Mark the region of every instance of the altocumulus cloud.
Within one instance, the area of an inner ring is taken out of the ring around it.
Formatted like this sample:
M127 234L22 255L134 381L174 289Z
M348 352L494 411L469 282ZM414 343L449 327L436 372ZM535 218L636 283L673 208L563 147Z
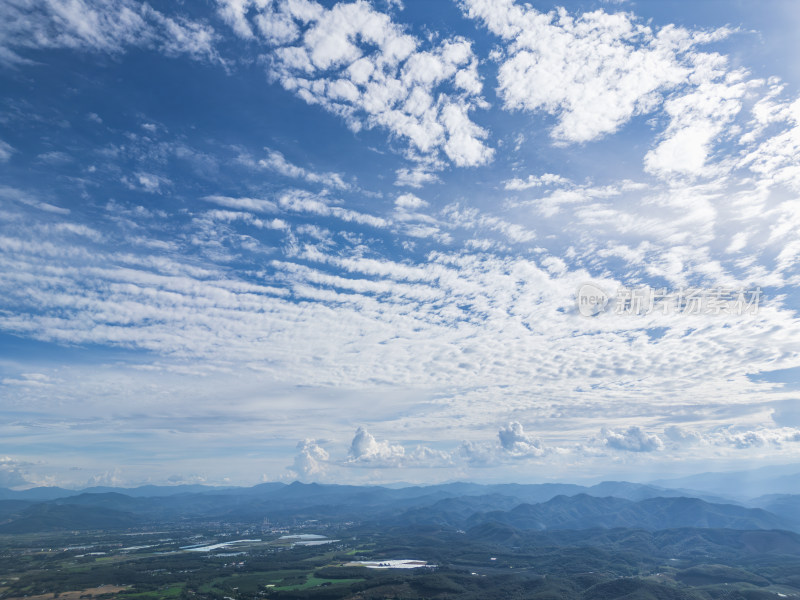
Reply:
M672 25L656 32L627 13L590 12L575 17L562 8L549 13L540 12L534 8L507 0L460 0L465 15L479 21L505 42L505 49L495 56L499 63L498 92L508 110L545 111L558 116L558 123L551 133L555 140L563 143L588 141L613 132L635 115L654 111L661 103L663 94L687 82L696 71L703 72L705 56L693 50L696 45L720 39L730 33L726 28L708 32L692 32Z
M737 450L766 449L780 449L786 445L800 442L800 429L793 427L765 427L751 428L743 426L726 426L713 428L706 431L699 431L689 430L675 426L665 427L664 434L665 438L677 445L694 445L730 448Z
M283 0L266 3L244 0L219 0L219 13L240 37L260 40L271 48L268 60L270 76L307 103L319 105L344 119L351 129L380 127L407 142L406 157L430 167L438 167L443 155L458 166L472 166L488 163L495 152L483 142L489 133L469 118L470 111L487 104L481 96L482 86L477 69L478 61L468 40L455 36L425 50L420 49L422 42L366 2L340 3L328 8L314 1L294 2ZM424 176L402 178L404 183L413 185L424 180Z

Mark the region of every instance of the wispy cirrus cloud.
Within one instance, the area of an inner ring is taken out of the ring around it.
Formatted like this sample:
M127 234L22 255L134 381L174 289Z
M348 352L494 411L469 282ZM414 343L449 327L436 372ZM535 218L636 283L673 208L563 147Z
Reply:
M7 162L11 157L15 150L11 145L4 141L0 139L0 162Z
M345 182L339 173L331 172L316 172L289 162L282 153L276 150L266 149L267 157L256 160L248 155L240 155L237 160L241 163L253 168L263 169L275 172L290 178L304 180L310 183L319 184L334 189L345 190L350 189L351 185Z
M56 1L38 0L31 2L12 0L0 8L3 24L0 28L0 60L8 66L35 62L27 56L29 50L61 48L120 54L130 47L152 48L169 55L186 55L196 59L217 60L217 54L214 48L215 32L209 25L180 16L171 17L143 3L132 0L113 1L105 0L92 0Z

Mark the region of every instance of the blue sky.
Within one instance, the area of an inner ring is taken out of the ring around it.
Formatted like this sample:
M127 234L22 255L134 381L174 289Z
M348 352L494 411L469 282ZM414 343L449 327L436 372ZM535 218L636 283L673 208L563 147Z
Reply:
M88 0L10 0L0 13L0 486L172 483L253 484L262 481L388 482L589 480L596 478L654 479L669 474L797 462L800 451L798 286L800 282L800 130L799 9L794 2L516 2L500 0L318 2L314 0L222 0L188 3ZM617 295L628 289L661 289L665 295L762 292L757 310L650 310L628 315ZM576 297L587 282L615 300L592 318L580 314Z

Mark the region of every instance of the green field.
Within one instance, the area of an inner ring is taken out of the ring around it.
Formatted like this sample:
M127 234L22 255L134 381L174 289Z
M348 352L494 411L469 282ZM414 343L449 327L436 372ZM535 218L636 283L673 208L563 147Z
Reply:
M184 588L184 584L178 584L162 590L147 592L125 592L119 595L119 600L167 600L181 597L181 593Z

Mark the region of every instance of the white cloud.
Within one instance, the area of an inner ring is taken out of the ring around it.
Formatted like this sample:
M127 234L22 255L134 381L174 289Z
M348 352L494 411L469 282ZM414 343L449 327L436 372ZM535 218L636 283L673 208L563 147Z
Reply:
M708 435L709 440L714 444L733 447L741 450L753 448L772 447L780 448L783 444L800 442L800 429L789 427L782 428L762 428L745 430L730 428Z
M214 47L215 33L210 26L181 17L170 17L144 3L133 0L11 0L2 4L0 14L0 60L11 65L31 62L22 54L31 49L68 48L119 54L129 47L153 48L170 55L184 54L193 58L218 60Z
M499 54L498 92L507 110L544 111L558 117L558 122L550 134L556 141L565 143L590 141L617 130L634 116L651 112L661 104L662 95L688 81L694 70L694 46L725 37L729 32L723 28L710 33L692 32L671 25L655 31L630 14L622 12L611 14L598 10L573 17L563 7L549 13L542 13L528 5L517 4L510 0L461 0L460 4L468 17L479 20L493 33L506 41L505 51Z
M448 467L454 465L451 453L433 449L423 445L418 445L410 451L406 453L406 457L404 463L406 467L421 467L425 468L438 467Z
M64 222L53 224L44 224L40 225L40 230L44 233L48 234L53 233L65 233L83 237L95 242L102 242L105 238L101 232L84 224Z
M346 222L352 222L379 228L387 227L388 223L384 218L371 215L329 204L326 197L299 190L284 192L280 197L278 202L280 207L285 210L297 212L304 212L324 216L332 216Z
M569 180L559 175L549 173L545 173L540 176L529 175L525 180L518 178L514 178L503 182L505 190L524 190L537 187L564 184L569 183Z
M408 450L404 446L386 441L379 441L363 427L358 427L343 459L339 460L322 447L320 440L306 439L297 444L297 452L292 465L288 468L289 476L303 481L318 480L333 480L347 476L343 470L366 467L373 469L416 468L439 468L452 466L453 462L450 453L433 449L423 445L418 445Z
M502 218L483 213L476 208L462 206L456 202L444 207L441 212L449 221L452 226L468 228L479 232L484 229L501 233L512 243L524 243L529 242L536 238L536 233L520 224L511 222Z
M124 485L126 481L123 474L123 470L117 466L113 468L91 476L85 484L87 487L102 486L118 487Z
M26 463L14 459L8 456L2 456L0 459L0 488L15 488L29 485L24 468Z
M704 438L701 434L695 431L673 425L665 428L663 433L666 438L674 442L681 444L690 444L702 442Z
M494 155L494 151L484 145L483 140L487 135L486 131L471 121L468 114L472 106L464 101L460 103L451 103L442 107L440 117L446 131L446 140L444 144L444 151L454 164L462 167L480 165L490 162Z
M509 455L515 457L542 456L546 453L541 441L528 434L526 434L522 425L518 422L511 422L507 426L500 429L498 433L501 448Z
M184 17L171 18L145 5L144 11L160 31L158 46L161 51L168 55L176 55L185 54L196 59L203 59L216 60L222 62L217 53L214 46L217 36L213 29L205 23L196 22Z
M603 429L600 434L602 443L608 447L618 450L633 452L651 452L662 450L664 445L661 439L656 435L648 433L639 426L631 426L626 429L616 430Z
M568 394L567 389L648 374L643 390L653 395L674 393L689 381L709 381L709 389L693 390L699 400L724 394L733 400L760 388L745 379L744 373L790 365L798 324L792 314L776 305L753 319L728 320L725 328L699 316L693 335L686 335L687 319L619 318L612 314L594 322L574 319L574 293L588 275L560 256L541 252L532 257L489 251L493 247L438 249L415 263L362 249L364 242L357 237L347 243L335 232L336 246L311 243L299 247L296 254L264 264L265 243L257 240L252 248L228 247L239 261L265 265L245 280L210 261L169 259L157 250L137 255L85 243L72 231L53 229L48 237L14 221L0 232L4 298L16 309L0 314L0 322L6 331L69 344L93 343L146 349L165 356L190 357L209 362L232 361L312 383L359 386L371 381L459 389L487 381L504 381L515 391L534 376L550 395ZM335 217L337 208L305 195L312 205L286 205L287 220L322 213ZM208 214L233 230L256 223L246 212L230 210ZM629 340L648 339L643 328L665 326L669 333L640 347ZM180 233L190 239L200 237L203 212ZM492 410L499 420L507 420L505 402ZM708 346L717 350L699 362L695 356ZM694 251L689 246L674 259L687 261ZM604 388L582 392L582 396L604 395ZM650 251L632 246L632 258ZM470 226L483 227L480 212ZM222 244L226 239L216 235L208 243ZM503 223L487 221L487 232ZM747 351L746 364L734 358ZM605 354L588 351L599 344ZM104 234L116 240L114 228ZM612 291L619 282L608 280ZM778 338L771 331L786 331Z
M278 212L278 205L269 200L245 197L233 197L217 195L204 196L204 200L227 207L237 209L269 213Z
M769 125L776 124L785 124L783 130L761 141L742 158L740 166L746 167L772 184L783 184L795 191L800 191L800 165L797 158L800 153L800 97L791 102L775 102L769 94L762 103L754 108L757 124L754 132L753 139Z
M497 441L490 442L470 441L463 441L454 451L453 456L469 465L484 467L504 465L511 461L542 458L552 453L553 448L546 447L543 442L525 431L521 423L513 420L498 430Z
M399 444L394 444L386 440L379 441L363 427L358 427L350 446L344 466L366 466L384 468L398 467L402 468L417 467L429 468L451 466L452 462L451 455L447 452L436 450L423 445L418 445L409 451L403 446Z
M11 145L1 140L0 141L0 162L8 162L15 150Z
M423 211L430 206L428 202L411 193L406 193L398 196L395 200L395 207L393 215L393 220L397 230L402 232L406 236L414 238L432 238L443 244L449 244L453 243L453 237L448 233L442 230L442 224L434 217Z
M278 218L267 220L261 219L250 213L237 211L219 210L209 210L194 220L202 227L210 227L211 222L222 222L226 223L243 222L261 229L284 230L288 229L288 224L284 221ZM218 236L220 233L212 228L208 232L210 237Z
M283 154L275 150L267 149L267 157L256 161L246 156L240 156L239 161L254 167L271 170L287 177L304 180L309 182L318 184L335 189L346 190L352 187L344 181L339 173L331 172L318 173L296 165L287 161Z
M441 181L438 176L422 168L415 168L410 170L406 168L396 170L396 179L394 185L401 187L407 187L420 188L429 183L437 183Z
M61 164L66 163L72 161L72 157L65 153L60 151L52 151L44 153L38 155L37 158L39 161L50 164Z
M46 212L64 215L70 214L70 210L44 201L22 190L8 186L0 185L0 199L11 200L29 206L33 207Z
M50 378L47 375L39 373L21 373L19 377L15 378L3 378L0 382L4 385L38 386L47 386L52 385Z
M330 459L329 453L319 444L317 440L309 439L299 442L297 446L298 452L294 460L293 465L290 470L295 477L303 481L315 479L324 476L327 471L327 464Z
M705 173L714 142L739 113L748 86L744 79L744 73L740 71L725 74L723 81L704 81L688 93L670 98L665 104L665 111L670 117L670 122L659 144L645 155L644 163L646 171L663 176L675 174L697 176ZM722 76L721 72L717 71L704 77Z
M207 479L205 476L198 474L173 474L166 478L166 483L173 485L184 485L203 484L207 483Z
M134 172L130 178L126 175L121 178L121 182L129 188L133 190L141 189L149 193L162 193L162 187L167 187L172 185L171 180L167 177L151 173L143 172Z
M800 442L800 429L792 427L759 427L754 429L745 425L725 426L702 431L692 430L675 426L670 426L664 429L664 436L671 441L681 446L689 445L712 446L724 448L730 448L736 451L764 449L780 450L784 445Z
M428 206L428 202L425 201L411 193L406 193L398 196L395 200L395 206L399 209L407 211L414 211Z
M488 466L496 463L497 457L497 449L494 445L490 444L472 441L464 441L455 451L455 456L469 464L480 466Z
M405 458L405 450L403 446L392 444L386 440L379 441L363 427L359 427L356 432L351 444L348 455L350 462L373 463L385 463L398 464Z
M421 50L422 41L406 33L385 14L377 11L366 2L339 3L328 9L313 1L294 2L285 0L267 3L238 0L220 0L220 13L239 36L250 39L258 36L273 48L268 58L270 73L282 86L310 104L317 104L343 118L352 130L379 127L405 142L407 156L429 165L438 161L442 153L457 166L475 166L491 161L494 151L484 143L489 133L470 120L469 112L486 104L480 96L482 86L477 71L478 62L468 41L460 36L446 39L427 50ZM300 26L307 29L301 34Z

